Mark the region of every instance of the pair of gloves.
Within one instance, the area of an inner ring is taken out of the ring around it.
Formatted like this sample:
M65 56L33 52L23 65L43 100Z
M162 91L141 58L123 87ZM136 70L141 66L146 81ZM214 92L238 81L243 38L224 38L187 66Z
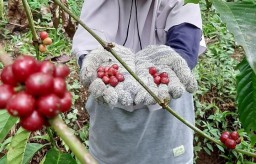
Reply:
M168 100L180 98L185 91L192 93L197 90L197 83L192 73L185 60L171 48L169 46L161 45L151 45L136 53L136 54L127 48L116 44L113 49L119 56L129 67L160 99ZM152 96L135 80L119 62L115 59L111 53L101 47L90 52L84 59L81 69L81 83L88 88L89 93L93 95L96 99L101 98L108 104L114 106L118 104L125 106L138 105L138 104L151 105L156 103ZM118 72L122 74L125 80L119 83L114 87L108 84L106 85L101 78L97 77L97 69L100 67L108 67L116 63L119 67ZM169 84L157 84L154 82L154 78L149 72L149 67L156 67L159 73L164 72L168 73Z

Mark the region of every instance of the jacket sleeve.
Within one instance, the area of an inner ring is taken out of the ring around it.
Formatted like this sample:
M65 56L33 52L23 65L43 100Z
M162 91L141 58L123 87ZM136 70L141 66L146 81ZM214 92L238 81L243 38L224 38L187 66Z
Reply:
M196 66L198 57L200 40L201 40L202 33L200 29L194 25L187 23L181 23L183 24L176 25L172 27L168 30L167 35L166 45L167 45L171 47L186 60L187 63L190 68L191 69L192 69Z
M170 46L176 50L188 63L191 69L195 66L196 62L197 56L201 54L206 51L206 46L202 32L202 23L201 12L199 4L191 4L193 3L184 4L184 0L178 0L174 1L170 0L168 2L171 9L164 11L163 14L166 15L166 20L164 25L164 29L167 35L165 40L166 44ZM166 8L168 9L168 4Z

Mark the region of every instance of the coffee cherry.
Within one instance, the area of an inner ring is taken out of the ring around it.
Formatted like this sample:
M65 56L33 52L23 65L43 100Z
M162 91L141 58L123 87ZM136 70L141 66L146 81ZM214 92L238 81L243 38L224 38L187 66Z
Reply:
M7 104L10 99L15 93L13 86L6 84L2 84L4 85L0 85L0 109L5 109Z
M97 72L104 72L104 67L100 66L99 68L98 66Z
M123 82L125 79L123 75L124 74L118 73L116 74L116 78L117 78L119 82Z
M34 96L39 96L48 94L52 92L54 87L54 82L53 77L49 74L47 74L39 72L30 76L25 83L26 88L26 92Z
M48 37L44 39L43 42L44 45L51 45L52 43L52 39Z
M38 48L41 53L42 53L46 52L47 48L45 45L41 44L40 44Z
M156 74L152 75L154 78L156 78L154 77L161 75L158 73L154 73Z
M112 67L110 67L107 72L108 72L108 75L111 76L115 76L117 72L117 70Z
M240 144L241 142L241 138L239 137L236 141L237 144Z
M220 137L220 141L223 143L225 143L228 138L229 138L229 135L225 133L222 133Z
M168 84L169 82L169 81L168 77L161 77L161 83L164 84Z
M158 85L161 83L161 77L160 76L156 76L155 78L154 76L154 83Z
M26 117L22 117L20 120L20 125L25 129L28 131L33 131L40 130L42 129L45 122L44 117L43 119L43 115L42 117L37 110L34 110L32 114Z
M119 69L119 66L117 64L113 64L112 67L117 70Z
M66 91L66 83L64 79L63 78L55 77L53 80L53 85L54 83L53 88L53 93L57 95L58 97L62 98L64 95Z
M162 74L161 72L159 76L162 78L165 78L163 77L168 78L168 74L166 72L162 72Z
M69 111L72 105L72 94L70 92L66 91L64 95L60 100L60 102L61 106L59 110L64 113L65 112Z
M149 67L149 72L152 76L153 75L157 73L157 71L156 67Z
M70 69L68 68L69 67L63 64L60 64L55 67L55 71L54 76L57 77L65 78L69 75L70 71Z
M102 77L106 74L103 72L97 72L97 77L100 78L104 78Z
M109 82L109 84L113 87L114 87L120 82L118 80L115 76L111 76Z
M17 80L16 80L12 70L12 65L7 65L9 66L5 66L2 71L1 74L1 80L4 84L8 84L14 86L16 86L18 84Z
M110 80L110 78L109 77L104 75L102 78L102 79L105 84L109 84Z
M231 132L226 131L225 131L221 134L227 134L229 137L230 133Z
M48 61L41 61L43 62L39 62L38 67L38 71L44 73L52 75L55 73L55 66L52 62Z
M226 138L225 145L226 147L230 149L235 149L236 145L236 144L235 140L228 138L227 140Z
M104 68L104 72L107 73L108 73L108 71L110 67L109 68L108 66Z
M6 108L10 115L15 116L24 117L28 116L34 111L35 107L35 99L30 95L24 92L20 92L11 97L12 98L8 101L7 106Z
M16 59L12 65L12 70L16 80L20 82L25 82L28 77L37 71L37 62L33 57L29 56L21 56Z
M43 40L48 37L48 33L46 31L42 31L41 33L40 31L40 39Z
M43 115L44 117L51 118L57 115L60 111L61 104L60 102L60 98L58 97L54 94L48 94L50 95L46 95L41 97L37 100L37 105L39 113Z
M236 140L239 138L239 135L237 131L234 131L230 133L230 137L231 139Z

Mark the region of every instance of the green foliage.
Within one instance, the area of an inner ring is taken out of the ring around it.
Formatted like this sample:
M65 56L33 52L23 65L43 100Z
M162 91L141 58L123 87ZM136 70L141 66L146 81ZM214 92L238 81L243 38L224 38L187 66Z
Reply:
M251 132L256 131L256 122L255 118L256 112L256 105L255 107L256 99L256 76L255 74L249 65L246 59L244 59L238 66L239 71L240 69L240 73L237 77L237 96L238 106L239 118L242 123L243 127L250 133Z
M9 132L13 126L14 126L18 119L10 116L6 110L0 110L0 143L4 140L6 136Z
M185 4L189 3L193 3L198 4L199 2L199 0L185 0L184 2Z
M20 128L12 139L11 144L9 150L7 154L7 162L8 164L12 164L23 163L24 159L26 159L25 156L26 149L28 138L29 140L30 133L25 130L21 128Z
M5 156L3 156L0 160L0 164L6 164L7 163L6 160L7 162L7 157Z
M69 8L72 12L73 13L77 16L79 16L81 11L81 7L84 1L82 0L78 0L76 1L67 1Z
M26 146L25 152L24 154L24 158L22 162L22 164L26 164L29 163L29 162L35 154L35 153L41 149L43 146L44 148L44 145L35 143L28 143Z
M251 140L245 130L241 128L241 123L238 118L238 111L235 104L237 95L236 88L236 76L238 73L236 67L240 60L243 56L243 52L241 48L235 45L235 42L232 34L228 32L226 27L214 10L210 9L205 12L202 12L204 25L203 23L204 34L208 42L206 53L199 57L199 61L197 66L195 72L199 85L199 91L195 94L196 120L196 126L203 129L205 133L217 139L219 139L220 134L224 131L228 130L229 131L238 130L239 134L243 137L243 141L238 147L244 150L254 152L254 147L250 145ZM198 152L203 151L210 156L212 153L217 154L227 163L234 163L234 161L242 163L246 160L242 154L231 151L227 151L222 147L211 143L207 140L196 135L195 138L195 162L198 157ZM246 158L249 161L254 159Z
M73 158L72 157L70 154L66 153L62 153L54 148L52 149L47 152L45 160L43 164L63 164L61 163L70 164L76 164L76 160Z
M256 14L256 5L253 1L231 2L224 2L221 0L213 0L214 7L215 7L220 14L222 19L225 23L227 23L228 30L233 33L237 43L243 46L244 50L245 50L247 59L254 72L256 73L256 60L255 56L256 46L256 18L255 20Z
M48 4L48 0L35 0L37 1L32 0L28 0L28 3L32 11L41 11L39 10L43 7L41 6L46 6Z

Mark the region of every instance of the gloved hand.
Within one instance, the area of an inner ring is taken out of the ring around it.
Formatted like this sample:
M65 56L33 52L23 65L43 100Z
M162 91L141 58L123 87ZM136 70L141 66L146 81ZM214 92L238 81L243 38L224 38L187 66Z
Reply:
M182 96L186 89L190 94L197 90L197 82L192 73L185 60L176 52L172 48L168 46L162 45L150 45L136 54L136 58L135 62L137 71L137 75L141 78L143 82L145 82L154 93L161 99L169 100L172 98L176 99ZM140 104L142 103L146 105L150 105L156 103L152 96L148 94L144 88L140 88L135 98L135 103ZM154 81L154 77L149 73L149 67L155 67L158 72L157 76L161 73L166 72L168 75L169 83L167 84L160 83L156 84Z
M137 93L138 83L134 79L118 61L113 57L111 53L101 47L94 50L89 53L85 58L82 63L80 78L81 76L81 81L84 86L89 87L88 91L96 98L102 98L107 103L111 105L116 105L118 102L122 105L127 106L132 105L134 100L135 94ZM115 86L112 86L109 84L104 83L102 78L97 75L97 70L101 67L110 67L114 64L117 64L119 68L118 67L118 72L124 76L124 81L120 82ZM122 46L116 44L113 49L122 60L129 66L131 70L135 72L135 54L129 49Z

